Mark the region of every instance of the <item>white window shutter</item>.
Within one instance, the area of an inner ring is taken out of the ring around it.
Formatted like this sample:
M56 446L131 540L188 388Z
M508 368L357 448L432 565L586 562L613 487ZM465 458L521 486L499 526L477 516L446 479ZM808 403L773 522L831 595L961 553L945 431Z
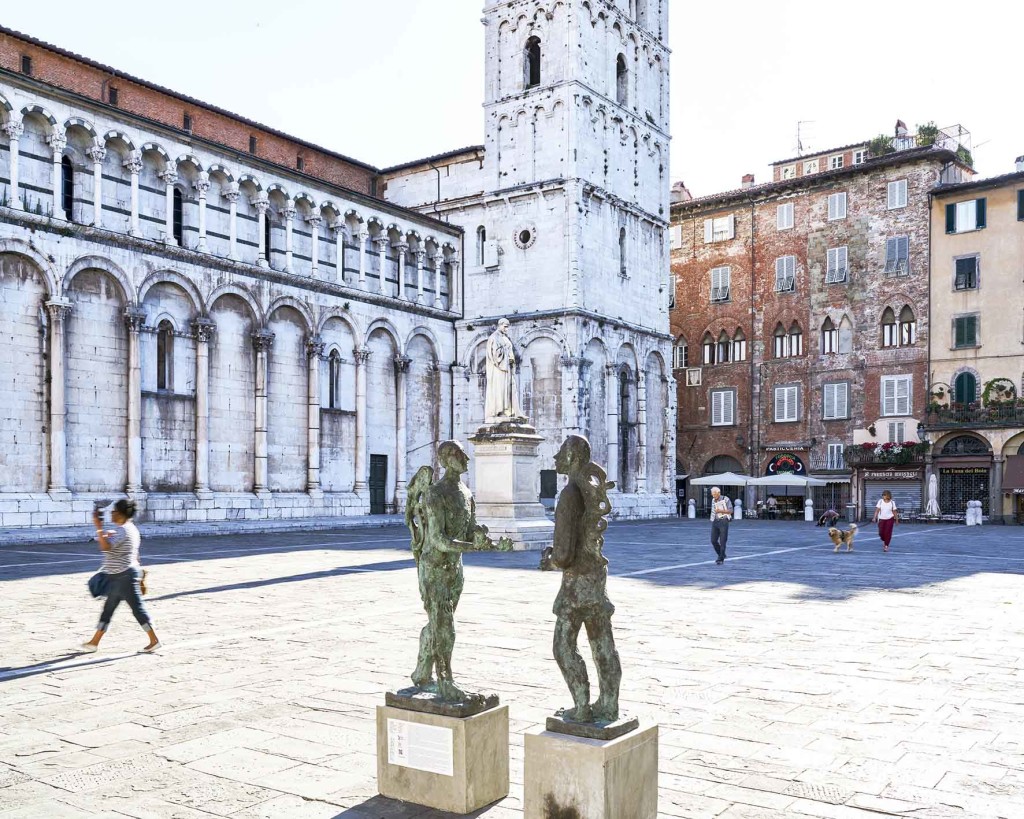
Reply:
M835 417L840 418L849 418L849 383L836 384L836 413Z
M735 238L735 215L731 214L728 218L728 239L732 239Z
M882 416L892 416L896 414L896 379L890 377L882 378Z
M838 385L834 384L824 384L824 417L828 419L836 417L836 398Z
M704 241L707 245L713 242L713 219L704 219Z
M898 259L906 261L909 260L909 236L897 237L897 255Z
M672 226L670 233L670 249L678 249L682 247L682 236L683 229L681 225Z
M837 267L842 270L848 269L848 246L844 246L838 249L837 258Z
M910 415L910 383L911 379L908 377L902 377L896 380L896 414L906 416Z
M723 392L724 406L723 418L726 425L733 425L735 422L735 393L731 391Z

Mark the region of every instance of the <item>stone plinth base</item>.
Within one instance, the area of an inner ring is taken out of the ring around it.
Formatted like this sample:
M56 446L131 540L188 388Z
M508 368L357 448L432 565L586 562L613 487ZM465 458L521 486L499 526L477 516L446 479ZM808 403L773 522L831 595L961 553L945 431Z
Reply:
M543 440L529 424L509 422L481 428L471 440L474 446L475 474L475 497L478 522L487 526L492 538L509 537L517 550L540 550L552 544L554 526L537 496L536 485L540 469L537 451Z
M509 722L507 706L500 706L469 717L459 718L408 710L387 706L377 706L377 763L378 789L383 796L458 814L470 813L507 796L509 791Z
M654 725L637 730L616 739L606 742L554 733L535 728L525 733L524 812L526 819L542 819L553 816L576 816L587 819L656 819L658 791L658 727Z

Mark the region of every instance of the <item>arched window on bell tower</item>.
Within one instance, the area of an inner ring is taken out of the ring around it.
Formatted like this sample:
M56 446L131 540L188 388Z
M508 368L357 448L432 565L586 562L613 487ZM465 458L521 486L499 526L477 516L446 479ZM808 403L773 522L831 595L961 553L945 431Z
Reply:
M479 226L477 230L477 243L476 248L477 264L480 266L484 266L486 262L486 250L487 234L485 226Z
M627 263L627 232L625 227L621 227L619 234L619 249L620 275L624 277L628 276Z
M524 70L525 88L530 89L541 85L541 43L539 37L533 36L527 40L524 56Z
M619 54L617 60L616 77L617 81L616 90L616 100L618 104L624 106L628 105L628 91L629 79L626 58L624 54Z
M65 214L65 219L69 222L73 220L74 173L73 165L71 159L65 155L61 161L61 207Z
M170 321L164 320L159 323L157 330L157 391L173 391L173 362L174 328Z

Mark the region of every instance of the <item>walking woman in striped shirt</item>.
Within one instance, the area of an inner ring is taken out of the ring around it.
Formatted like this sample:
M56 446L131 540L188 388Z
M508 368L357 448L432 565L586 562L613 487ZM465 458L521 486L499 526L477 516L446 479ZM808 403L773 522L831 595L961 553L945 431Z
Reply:
M123 600L127 602L137 620L149 637L149 643L141 650L149 654L161 647L142 599L140 584L142 573L139 561L140 533L132 519L137 508L132 500L117 500L110 517L115 526L111 529L104 529L99 511L94 513L94 521L101 550L104 554L104 561L100 571L108 576L109 581L106 600L93 639L81 645L86 652L95 652L108 628L114 612Z

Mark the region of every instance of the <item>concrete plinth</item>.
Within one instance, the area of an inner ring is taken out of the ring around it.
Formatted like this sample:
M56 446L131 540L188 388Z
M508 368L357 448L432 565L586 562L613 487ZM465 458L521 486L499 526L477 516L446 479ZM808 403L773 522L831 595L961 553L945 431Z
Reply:
M509 723L507 706L499 706L469 717L459 718L408 710L387 706L377 706L377 771L379 792L383 796L458 814L470 813L507 796L509 791Z
M482 428L470 439L474 446L475 476L475 497L478 522L487 526L493 538L509 537L517 550L534 550L546 548L552 544L554 525L537 497L536 484L540 469L537 451L543 440L530 425L523 423L504 423Z
M577 816L581 819L656 819L658 791L658 727L654 724L606 742L550 732L535 727L525 733L524 812L526 819L542 819L553 816Z

